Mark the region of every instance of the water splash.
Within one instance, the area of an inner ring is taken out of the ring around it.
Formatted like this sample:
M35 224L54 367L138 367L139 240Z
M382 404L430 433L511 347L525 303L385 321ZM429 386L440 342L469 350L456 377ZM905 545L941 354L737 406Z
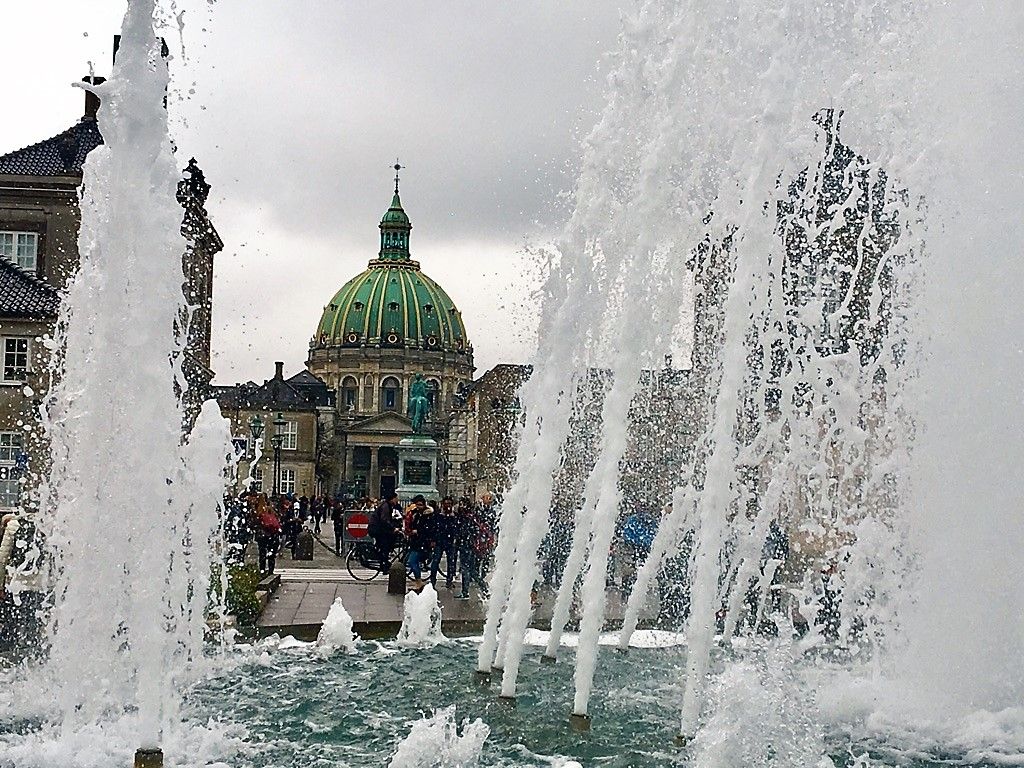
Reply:
M833 768L834 763L828 756L822 727L815 717L816 707L813 694L793 673L794 661L789 649L783 646L761 650L729 666L714 682L709 691L711 714L691 747L692 763L696 768L731 768L735 766L795 768Z
M181 172L172 151L164 102L168 75L154 29L154 1L131 0L124 19L120 49L110 77L103 85L89 86L102 99L97 118L105 142L84 163L79 242L80 266L62 300L53 365L55 385L46 400L46 425L51 447L51 472L42 489L42 526L52 550L54 596L44 690L53 698L65 734L131 713L138 745L158 746L165 726L175 721L180 688L190 680L189 665L201 656L212 561L219 536L218 511L231 444L227 424L213 403L204 406L186 443L182 442L181 372L182 260L187 244L181 234L182 212L175 195Z
M931 73L916 96L923 132L935 149L914 167L914 186L927 196L928 269L915 330L929 340L918 389L920 432L915 451L908 521L921 567L905 611L907 643L893 661L900 679L935 716L963 717L971 709L998 710L1019 705L1024 696L1024 597L1018 583L1024 568L1024 486L1019 468L1024 460L1024 411L1020 384L1023 365L1018 337L1024 321L1020 292L1024 281L1020 254L1024 231L1019 213L1024 197L1024 166L1020 153L1006 149L1021 145L1024 66L1020 52L1024 13L1018 3L967 1L954 7L938 4L932 11L931 38L946 36L948 42L924 50L920 63Z
M514 693L536 552L550 492L526 494L557 470L546 457L567 452L564 397L575 397L584 364L609 370L612 393L604 396L595 468L587 480L558 597L548 653L554 655L586 553L583 606L584 640L577 655L575 711L585 713L596 659L594 637L602 619L608 546L621 505L621 454L638 367L649 365L682 317L679 292L661 290L661 281L682 285L664 265L686 264L697 278L698 295L691 386L700 438L630 600L621 638L628 643L651 580L689 527L695 530L687 685L680 732L692 737L703 717L713 643L772 623L792 632L788 619L807 628L802 652L829 643L867 664L867 674L895 674L935 703L998 708L1020 700L1024 625L1016 580L1024 541L1014 463L1020 460L1020 356L1009 350L1019 312L1016 252L1021 243L1019 157L1005 163L1005 148L1019 145L1020 62L1013 45L1024 19L1011 3L971 4L970 18L983 21L960 35L957 10L937 3L844 1L821 4L774 1L649 1L625 20L604 114L585 146L577 202L555 273L566 285L550 302L556 340L538 352L534 376L546 400L524 399L528 430L510 497L529 523L500 542L503 579L489 608L489 630L503 613L503 694ZM766 553L776 531L786 531L791 554L786 563ZM648 310L647 322L622 341L634 307ZM919 566L918 593L907 596L906 584ZM554 323L577 311L587 322ZM481 662L493 652L486 633Z
M471 768L479 764L484 746L491 729L479 718L471 722L467 720L463 721L460 734L455 717L456 707L435 710L434 714L414 722L408 735L399 746L388 764L388 768Z
M344 607L341 597L337 597L332 605L317 637L314 653L324 659L339 650L343 650L346 654L356 652L357 635L353 632L353 619Z
M432 647L445 641L441 628L442 615L437 593L431 585L427 583L419 593L409 592L405 596L403 620L397 638L398 645L413 648L423 648Z

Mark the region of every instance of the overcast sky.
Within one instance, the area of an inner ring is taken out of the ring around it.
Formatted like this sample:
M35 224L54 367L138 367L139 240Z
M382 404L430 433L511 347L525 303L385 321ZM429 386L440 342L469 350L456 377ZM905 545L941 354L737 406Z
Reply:
M366 0L179 0L174 11L184 11L184 32L168 32L175 85L189 100L172 105L182 165L195 154L213 188L207 208L226 245L216 267L213 345L218 383L270 377L274 360L284 359L289 373L301 369L323 305L377 253L379 219L389 203L395 157L403 163L402 201L413 222L412 252L427 274L442 284L463 312L481 373L498 362L522 362L529 356L536 313L530 296L540 270L523 248L545 243L565 219L580 137L588 131L601 107L606 52L614 47L623 0L481 2L383 2ZM50 0L4 4L0 19L9 31L1 48L8 118L0 123L0 153L46 138L73 124L81 114L83 95L69 83L90 71L108 75L113 34L118 31L124 8L122 0Z

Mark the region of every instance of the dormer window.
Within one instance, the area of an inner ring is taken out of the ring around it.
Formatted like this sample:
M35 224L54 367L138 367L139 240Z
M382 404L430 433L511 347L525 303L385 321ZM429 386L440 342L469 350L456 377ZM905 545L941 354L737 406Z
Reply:
M353 310L357 311L361 311L364 307L364 303L358 301L353 304Z
M427 314L432 314L433 310L433 305L429 304L425 304L427 305L424 305L424 312Z
M25 270L34 273L37 268L38 234L32 232L0 231L0 255Z
M389 310L393 312L395 312L399 311L400 307L400 305L396 302L390 302L388 306Z

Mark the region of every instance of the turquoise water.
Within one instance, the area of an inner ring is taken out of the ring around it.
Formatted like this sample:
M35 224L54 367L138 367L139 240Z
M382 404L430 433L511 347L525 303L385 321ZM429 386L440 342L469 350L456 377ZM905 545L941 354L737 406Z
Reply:
M392 643L363 642L357 655L315 659L308 648L235 651L239 664L209 678L190 696L189 712L198 722L213 718L222 724L243 725L247 732L245 753L227 763L260 768L299 766L314 768L386 765L414 722L437 708L455 707L457 720L481 718L491 729L479 764L489 766L558 766L568 757L583 764L622 768L638 766L728 765L705 751L685 751L674 747L682 690L678 682L684 655L682 648L632 649L625 655L603 647L592 708L593 728L589 734L574 733L566 723L572 699L572 650L565 651L567 660L554 665L539 663L540 648L532 648L524 661L518 704L513 708L496 700L497 682L482 686L473 675L476 648L472 641L461 640L429 649L399 649ZM849 735L824 733L824 747L836 766L908 766L987 765L967 762L954 755L890 749L883 745L852 744ZM744 765L795 766L791 742L807 737L801 717L783 712L779 723L752 722L738 726L760 738Z

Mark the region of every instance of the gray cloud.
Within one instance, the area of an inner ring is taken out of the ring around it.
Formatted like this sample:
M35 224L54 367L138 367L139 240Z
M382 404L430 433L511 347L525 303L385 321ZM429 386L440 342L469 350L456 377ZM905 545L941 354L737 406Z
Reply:
M226 245L216 272L215 365L220 381L265 377L273 359L285 359L292 370L300 367L323 303L377 251L377 223L390 198L391 166L397 154L404 165L402 199L413 221L413 253L463 308L480 367L526 358L535 313L529 298L535 271L520 251L524 241L541 242L555 232L566 214L562 193L571 188L579 136L587 132L601 106L603 52L615 45L620 0L598 0L582 4L545 1L406 3L244 0L178 0L175 10L185 10L184 60L174 34L172 72L179 93L195 92L187 102L173 101L176 140L184 157L196 155L214 187L209 208ZM73 0L13 11L20 29L48 29L45 40L14 50L35 88L36 114L10 134L0 125L1 150L51 135L77 118L80 94L63 94L90 57L106 75L110 38L124 5L112 0L93 0L88 14ZM56 29L48 23L60 10L67 8ZM75 105L65 116L56 116L68 103Z

